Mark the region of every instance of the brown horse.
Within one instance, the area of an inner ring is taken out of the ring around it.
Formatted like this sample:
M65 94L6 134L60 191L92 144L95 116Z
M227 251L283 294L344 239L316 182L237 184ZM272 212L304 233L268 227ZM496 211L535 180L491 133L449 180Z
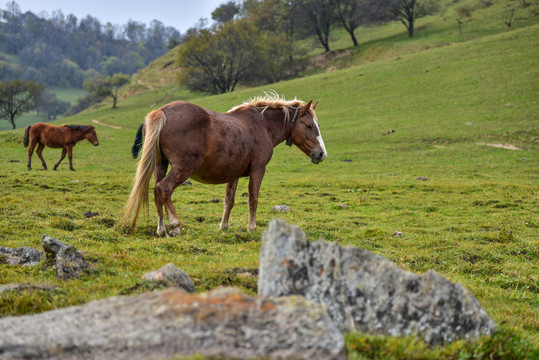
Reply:
M129 232L133 232L140 208L144 204L147 208L149 184L153 171L155 179L154 195L158 218L156 235L167 236L163 215L163 204L169 218L170 236L180 236L180 221L171 200L172 191L190 177L200 182L212 184L226 184L224 211L220 225L221 230L227 229L230 212L233 205L239 177L249 177L249 215L248 230L256 230L256 213L260 186L275 146L286 140L288 146L295 144L317 164L324 160L327 155L318 124L312 101L305 103L297 99L286 101L273 92L235 107L226 113L215 112L184 101L175 101L149 113L146 117L144 125L145 132L143 149L132 191L120 222L120 227L130 226ZM169 164L171 168L167 175Z
M55 126L43 123L37 123L26 128L23 143L26 148L30 144L28 151L28 169L31 170L31 159L35 146L38 145L36 152L42 163L44 169L47 170L47 166L42 156L43 149L47 146L53 148L62 148L62 152L60 158L54 166L55 171L67 153L71 170L75 171L72 165L72 150L76 143L83 139L87 139L96 147L99 143L94 126L71 125Z

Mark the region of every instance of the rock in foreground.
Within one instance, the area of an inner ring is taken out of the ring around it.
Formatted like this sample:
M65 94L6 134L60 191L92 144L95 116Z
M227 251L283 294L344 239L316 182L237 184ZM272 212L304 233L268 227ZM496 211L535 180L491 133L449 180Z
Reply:
M433 271L420 275L405 271L386 259L363 249L339 246L323 240L308 242L303 231L282 221L271 221L262 239L258 288L259 296L273 296L302 295L313 301L325 304L330 315L342 330L397 336L404 336L415 333L431 344L441 344L463 338L472 340L481 335L490 335L495 329L495 325L472 294L460 284L453 283Z
M128 297L118 297L92 302L85 305L57 310L30 316L0 318L0 359L134 359L160 359L201 354L207 356L244 359L256 358L281 359L345 359L344 340L339 330L321 306L302 297L291 296L274 299L266 299L247 296L235 289L222 288L194 296L178 289L170 289Z

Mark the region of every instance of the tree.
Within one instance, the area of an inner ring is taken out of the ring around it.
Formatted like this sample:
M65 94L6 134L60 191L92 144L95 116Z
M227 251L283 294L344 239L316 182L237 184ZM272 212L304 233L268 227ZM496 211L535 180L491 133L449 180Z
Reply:
M368 10L369 14L368 18L369 18L371 22L380 22L392 20L399 20L406 27L409 37L413 37L415 30L415 20L419 17L435 13L439 7L439 3L434 0L364 0L363 8Z
M349 33L355 47L358 47L358 42L355 36L354 32L356 28L358 28L361 23L361 0L337 0L337 15L342 24L345 29Z
M308 31L316 36L326 52L330 52L329 41L329 37L331 26L335 20L337 5L337 0L301 0L301 6L300 13L302 16L303 23Z
M67 111L70 106L70 103L65 101L59 100L54 93L48 91L44 91L39 102L39 106L37 108L38 112L45 113L48 120L54 120L59 115L63 114Z
M182 68L180 76L180 81L187 85L191 90L208 92L216 94L234 91L239 81L248 82L252 80L251 76L255 71L262 53L262 38L260 33L248 20L239 20L235 22L229 22L212 29L204 29L189 35L188 39L181 48L179 55L179 63Z
M235 1L231 0L222 4L215 9L211 14L213 20L219 23L223 24L227 22L232 21L236 15L240 12L241 8Z
M9 121L14 129L16 129L15 118L25 112L28 112L35 104L36 100L44 89L43 85L38 84L31 80L27 82L20 80L10 80L12 81L0 82L0 118L4 118Z
M128 75L122 74L114 74L114 77L107 76L99 78L93 79L89 79L84 82L84 86L87 91L91 94L94 99L104 99L107 97L113 97L113 109L117 108L117 103L119 87L120 88L128 83L129 83L130 79Z
M294 35L298 20L301 0L244 0L243 5L243 11L245 15L256 27L262 31L274 34L284 33L287 39L292 39Z

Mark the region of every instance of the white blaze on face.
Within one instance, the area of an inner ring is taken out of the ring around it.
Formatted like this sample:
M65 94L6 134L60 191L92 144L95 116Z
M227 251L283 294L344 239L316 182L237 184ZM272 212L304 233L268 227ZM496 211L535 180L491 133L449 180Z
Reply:
M315 120L314 122L318 131L319 135L318 134L317 139L324 154L321 160L323 160L327 157L327 153L326 148L324 142L322 138L321 132L318 124L318 120L315 118L313 119Z

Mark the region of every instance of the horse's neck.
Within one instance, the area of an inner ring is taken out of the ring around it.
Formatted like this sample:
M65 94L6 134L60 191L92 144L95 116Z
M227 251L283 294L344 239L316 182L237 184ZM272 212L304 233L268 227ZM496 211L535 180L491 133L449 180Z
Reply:
M74 130L72 131L71 132L71 138L74 143L78 142L84 139L85 137L85 131L81 130Z
M285 115L282 109L267 109L264 113L264 117L268 132L272 140L274 147L282 142L287 139L290 134L292 129L292 125L291 120L293 115L290 115L289 121L285 120Z

